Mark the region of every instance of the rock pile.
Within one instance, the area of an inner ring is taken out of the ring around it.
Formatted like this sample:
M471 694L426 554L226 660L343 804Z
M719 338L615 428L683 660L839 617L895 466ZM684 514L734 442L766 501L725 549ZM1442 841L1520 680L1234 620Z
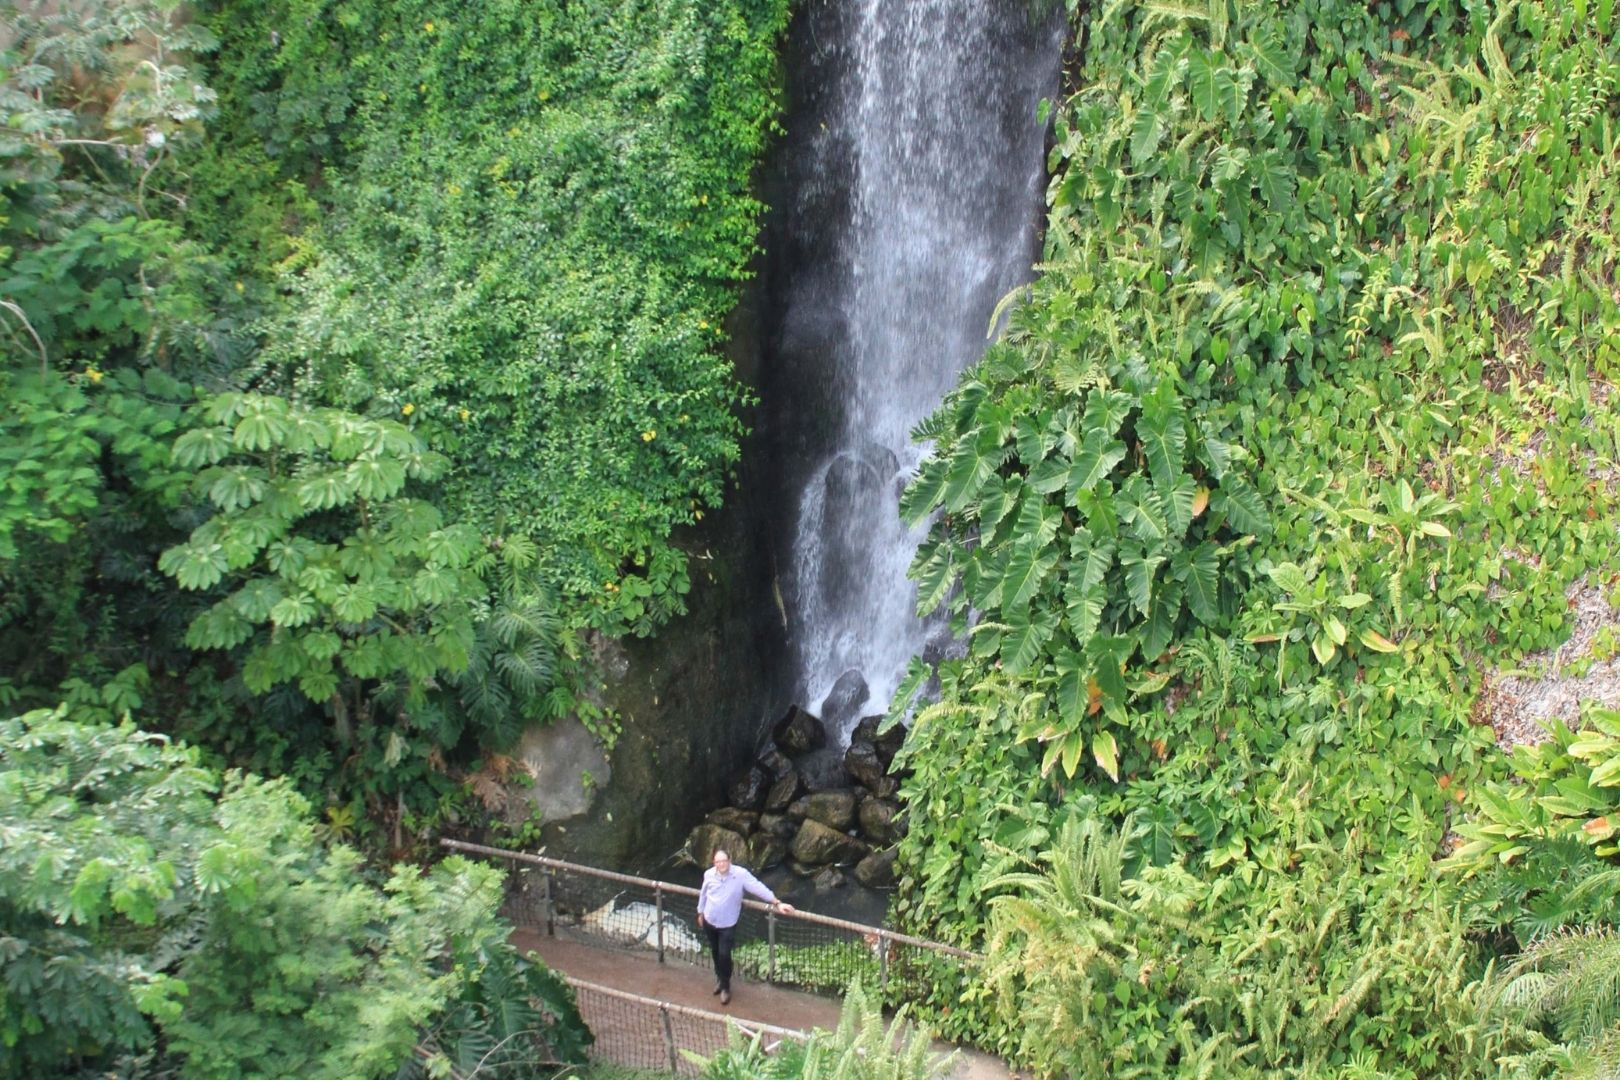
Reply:
M835 888L846 880L837 867L853 866L855 879L872 888L893 886L896 845L906 828L897 797L900 779L890 771L905 734L899 727L879 736L880 716L865 717L856 725L847 751L828 745L827 729L821 719L794 705L774 727L771 744L727 785L729 805L714 811L688 835L687 851L701 867L709 863L715 850L724 847L735 861L758 873L783 862L796 874L815 878L818 887Z

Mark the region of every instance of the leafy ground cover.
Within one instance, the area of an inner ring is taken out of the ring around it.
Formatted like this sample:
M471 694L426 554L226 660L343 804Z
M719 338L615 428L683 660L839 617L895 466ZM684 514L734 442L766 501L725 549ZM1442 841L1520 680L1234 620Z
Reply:
M291 776L345 827L363 830L385 818L397 848L420 825L477 809L459 778L472 769L511 771L506 751L524 726L576 715L611 742L613 722L590 697L588 634L648 634L683 607L688 571L670 532L716 504L738 451L740 387L730 372L722 326L753 251L757 209L747 185L776 109L776 40L787 18L782 0L602 5L288 2L8 4L3 64L1 386L10 406L0 418L0 704L150 710L174 734L260 773Z
M1564 896L1540 929L1613 925L1612 849L1559 842L1543 818L1495 850L1522 879L1506 886L1467 849L1440 867L1466 814L1493 811L1508 764L1473 707L1482 680L1567 636L1571 590L1615 585L1617 416L1611 397L1620 325L1613 224L1617 62L1608 3L1167 3L1120 0L1081 11L1085 66L1057 111L1045 259L1039 280L1012 306L1008 331L917 434L937 446L902 504L909 519L935 521L914 567L924 608L946 605L971 643L968 657L913 669L895 716L934 678L938 696L918 704L904 756L913 769L902 916L914 927L968 942L991 934L1005 958L1036 957L1066 939L1079 969L1011 960L999 998L940 1002L947 1021L1051 1072L1115 1076L1204 1069L1219 1075L1488 1075L1510 1057L1528 1073L1551 1066L1523 1046L1578 1058L1614 1020L1614 997L1572 1049L1539 1019L1525 1027L1489 1007L1488 961L1519 946L1466 898L1482 885ZM1600 812L1606 759L1584 761L1590 805L1538 804L1540 814ZM1112 878L1083 870L1109 842L1076 838L1102 821L1119 831ZM1579 759L1608 721L1588 716L1589 735L1558 742ZM1570 898L1557 873L1600 882ZM1543 761L1531 775L1568 779Z

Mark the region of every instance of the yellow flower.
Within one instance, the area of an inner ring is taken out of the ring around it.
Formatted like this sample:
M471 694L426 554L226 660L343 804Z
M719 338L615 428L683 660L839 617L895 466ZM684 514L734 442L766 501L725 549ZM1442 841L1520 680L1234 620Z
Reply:
M415 410L414 404L407 402L402 406L401 411L403 415L408 416L412 415Z
M104 377L104 373L93 367L89 367L85 369L84 375L94 384L99 384Z
M703 520L704 516L703 512L699 510L694 513L695 520L699 521Z
M470 411L464 407L458 411L459 418L464 422L470 418Z
M429 33L435 32L435 24L430 20L424 23L424 30Z
M236 281L234 284L235 289L238 293L242 293L244 290L244 284L240 281Z
M656 431L648 429L642 432L641 437L644 442L652 442L656 437Z
M709 323L705 320L700 320L698 325L700 329L706 329L709 327Z
M707 205L709 200L707 194L700 195L700 204Z
M689 415L684 413L679 416L680 422L685 423L689 421Z

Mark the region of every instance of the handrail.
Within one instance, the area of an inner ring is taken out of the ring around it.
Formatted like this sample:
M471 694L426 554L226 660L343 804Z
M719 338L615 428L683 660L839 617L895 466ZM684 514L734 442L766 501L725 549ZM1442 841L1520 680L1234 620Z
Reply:
M695 898L700 894L698 889L606 870L547 857L444 838L440 842L441 846L456 851L532 864L543 868L584 874L621 884L648 887ZM857 933L876 935L879 939L942 953L961 959L977 962L983 960L981 955L967 950L878 927L806 911L781 912L755 900L745 900L744 904L751 909L781 918L791 918Z
M720 1013L708 1011L648 997L564 975L564 980L571 986L640 1005L657 1007L662 1010L703 1020L738 1026L751 1033L756 1032L783 1038L792 1038L802 1040L808 1037L806 1032Z

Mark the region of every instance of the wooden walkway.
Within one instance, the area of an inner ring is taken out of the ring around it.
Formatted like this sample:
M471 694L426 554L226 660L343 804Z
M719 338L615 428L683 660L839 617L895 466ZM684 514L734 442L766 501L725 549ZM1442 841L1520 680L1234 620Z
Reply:
M598 1038L598 1050L605 1059L638 1067L670 1069L663 1052L666 1025L678 1048L709 1056L726 1045L725 1026L719 1021L706 1022L693 1014L721 1015L768 1026L802 1031L836 1028L840 1011L838 1001L733 977L733 1002L724 1008L712 994L713 976L709 968L675 960L660 965L655 955L602 947L562 934L550 938L540 931L522 928L514 932L513 943L565 976L663 1002L676 1007L663 1017L650 1005L639 1010L622 1000L585 992L579 993L582 1016ZM976 1051L958 1050L952 1080L1008 1080L1013 1076L1004 1063ZM682 1075L695 1075L697 1069L681 1057L675 1066ZM941 1043L936 1046L943 1053L956 1049Z

